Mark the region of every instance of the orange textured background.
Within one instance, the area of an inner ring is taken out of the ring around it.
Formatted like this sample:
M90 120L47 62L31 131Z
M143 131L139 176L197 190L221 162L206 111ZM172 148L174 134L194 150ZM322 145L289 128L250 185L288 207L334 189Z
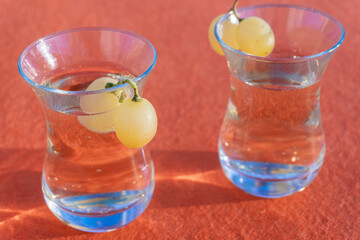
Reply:
M98 0L31 0L0 0L0 223L0 239L258 239L360 239L359 201L360 193L359 151L360 135L360 83L359 79L360 1L319 0L315 1L296 0L278 1L308 6L328 12L342 22L346 31L345 40L330 63L324 78L321 101L323 121L327 142L327 151L324 165L317 178L305 191L279 199L264 199L251 196L233 186L222 173L217 155L217 140L229 93L229 76L225 60L210 49L207 38L208 25L214 17L228 10L232 4L232 0L221 1L171 0ZM106 26L127 29L143 35L155 45L158 53L158 61L149 79L145 93L158 111L159 126L156 138L150 144L156 172L156 186L153 198L147 210L137 219L126 227L110 233L94 234L77 231L60 222L48 209L42 197L40 179L45 147L46 126L41 106L35 95L17 71L17 60L23 49L37 39L54 32L70 28L86 26ZM264 0L241 0L238 7L271 2Z

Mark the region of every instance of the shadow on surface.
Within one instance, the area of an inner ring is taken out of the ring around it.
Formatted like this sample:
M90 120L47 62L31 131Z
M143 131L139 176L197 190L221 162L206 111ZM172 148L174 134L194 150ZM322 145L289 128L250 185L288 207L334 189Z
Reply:
M7 194L0 194L0 209L12 209L20 211L38 207L44 204L41 188L41 172L44 156L44 150L13 149L0 149L0 191Z
M41 172L44 154L44 150L33 150L14 149L10 150L0 150L1 155L0 172L0 191L7 194L0 195L0 234L5 239L12 239L16 238L25 239L29 237L36 239L45 239L61 237L78 237L91 238L93 235L70 228L55 217L47 207L43 199L41 189ZM195 206L230 203L260 199L245 193L234 186L223 174L219 163L217 153L213 152L181 151L153 151L152 155L155 165L156 185L151 207L156 209L189 206ZM115 233L121 235L122 231Z
M217 153L213 152L183 151L154 151L151 153L154 161L155 169L156 182L154 194L151 204L157 208L207 205L256 200L260 199L244 192L236 187L227 179L223 173L219 162Z
M41 184L41 172L44 156L44 150L10 149L0 149L0 192L4 193L0 195L0 233L1 239L30 239L49 238L65 236L70 236L82 234L87 234L70 228L63 223L54 216L47 207L42 195Z

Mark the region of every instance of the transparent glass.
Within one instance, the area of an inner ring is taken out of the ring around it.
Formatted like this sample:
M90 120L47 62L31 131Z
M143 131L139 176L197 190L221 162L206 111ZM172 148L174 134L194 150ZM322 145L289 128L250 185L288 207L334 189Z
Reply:
M325 153L325 142L320 110L320 97L321 79L331 58L344 39L344 29L338 21L324 12L293 5L271 4L237 9L238 15L242 18L257 16L265 20L272 27L275 37L275 47L272 53L266 57L253 56L234 49L222 41L223 24L228 16L222 17L215 26L215 34L225 54L230 74L231 91L225 117L222 126L219 139L219 157L224 173L236 186L253 195L270 198L285 196L304 189L314 178L319 171L323 162Z
M117 29L101 28L83 28L64 31L47 36L33 43L23 51L19 59L18 66L21 75L30 85L40 100L46 117L47 135L47 152L43 168L42 181L43 195L50 210L62 221L71 227L90 232L98 232L111 231L127 224L135 219L146 209L152 196L154 185L154 173L153 164L147 147L135 149L127 148L119 142L113 128L113 117L116 107L104 110L85 111L81 104L85 96L104 96L115 90L123 90L131 96L131 88L126 84L109 89L86 91L90 83L101 77L129 77L134 79L141 94L156 60L156 52L152 44L144 38L132 32Z

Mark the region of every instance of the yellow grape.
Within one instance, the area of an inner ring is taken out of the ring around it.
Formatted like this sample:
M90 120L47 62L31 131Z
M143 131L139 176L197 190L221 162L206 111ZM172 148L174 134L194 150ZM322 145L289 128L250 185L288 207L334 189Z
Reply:
M229 14L226 20L223 21L221 27L222 25L222 39L226 44L235 49L239 49L235 35L235 32L239 23L239 21L235 16L234 14ZM223 15L216 17L211 23L208 31L208 35L211 47L219 54L224 56L224 53L218 41L215 36L214 31L216 23Z
M216 22L224 15L219 15L221 16L217 16L211 23L209 27L208 34L208 36L210 44L214 51L221 55L224 55L223 50L222 50L220 45L215 36L214 31Z
M270 54L274 47L275 43L275 39L274 34L271 28L267 22L262 19L258 17L248 17L241 21L237 27L236 32L236 37L238 46L240 50L246 53L258 56L262 56L264 57Z
M98 93L100 94L95 94L85 95L80 97L80 106L83 111L87 113L91 113L95 114L105 112L115 108L116 107L120 104L115 94L107 93ZM119 82L118 81L112 78L107 77L103 77L95 80L87 87L86 91L92 91L104 89L107 82L115 83Z
M120 105L118 98L115 94L108 92L104 93L85 95L80 97L80 107L83 112L93 115L78 116L78 119L81 124L89 130L98 133L104 133L113 131L114 128L113 124L115 113L115 111L111 111L116 108ZM104 89L107 82L117 83L118 81L112 78L104 77L95 80L87 87L86 91L92 91L97 90ZM129 90L125 90L125 96L129 97L130 93ZM122 90L118 90L121 92Z
M116 113L115 120L114 124L115 132L119 140L126 146L132 148L138 148L143 146L150 142L154 136L157 130L157 117L155 109L149 101L143 98L142 97L142 101L135 102L131 99L127 99L117 108Z
M112 112L109 112L105 113L95 115L79 116L78 115L78 120L84 127L93 132L98 133L103 133L112 132L114 128L113 125L113 116Z

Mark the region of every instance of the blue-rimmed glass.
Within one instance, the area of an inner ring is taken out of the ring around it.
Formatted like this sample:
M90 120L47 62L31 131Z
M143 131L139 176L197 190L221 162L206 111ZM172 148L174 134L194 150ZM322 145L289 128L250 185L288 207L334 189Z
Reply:
M25 49L19 58L18 67L21 75L30 85L42 103L46 118L47 132L47 152L44 163L42 179L42 186L44 197L49 208L59 219L70 226L84 231L95 232L111 231L127 224L135 219L146 209L152 196L154 185L154 173L152 160L146 146L138 149L130 149L121 144L116 137L112 124L111 114L116 109L109 109L104 112L85 112L81 107L80 101L83 96L107 94L111 92L124 90L132 92L130 87L124 84L115 88L92 91L86 91L86 86L96 79L102 77L133 77L141 93L150 73L154 67L157 57L155 49L151 43L140 35L122 29L102 28L97 27L73 29L53 34L38 40ZM98 124L100 118L102 124Z
M230 73L231 92L226 114L221 130L219 140L219 157L224 173L236 186L253 195L272 198L286 196L303 189L314 179L321 167L325 154L325 140L322 126L320 108L320 91L321 79L331 58L336 50L342 43L345 35L344 29L340 22L328 14L320 11L299 6L278 4L268 4L236 9L240 18L255 16L262 18L272 27L275 37L275 47L272 53L266 57L254 56L233 48L222 41L223 22L228 18L225 14L215 25L215 34L225 54Z

